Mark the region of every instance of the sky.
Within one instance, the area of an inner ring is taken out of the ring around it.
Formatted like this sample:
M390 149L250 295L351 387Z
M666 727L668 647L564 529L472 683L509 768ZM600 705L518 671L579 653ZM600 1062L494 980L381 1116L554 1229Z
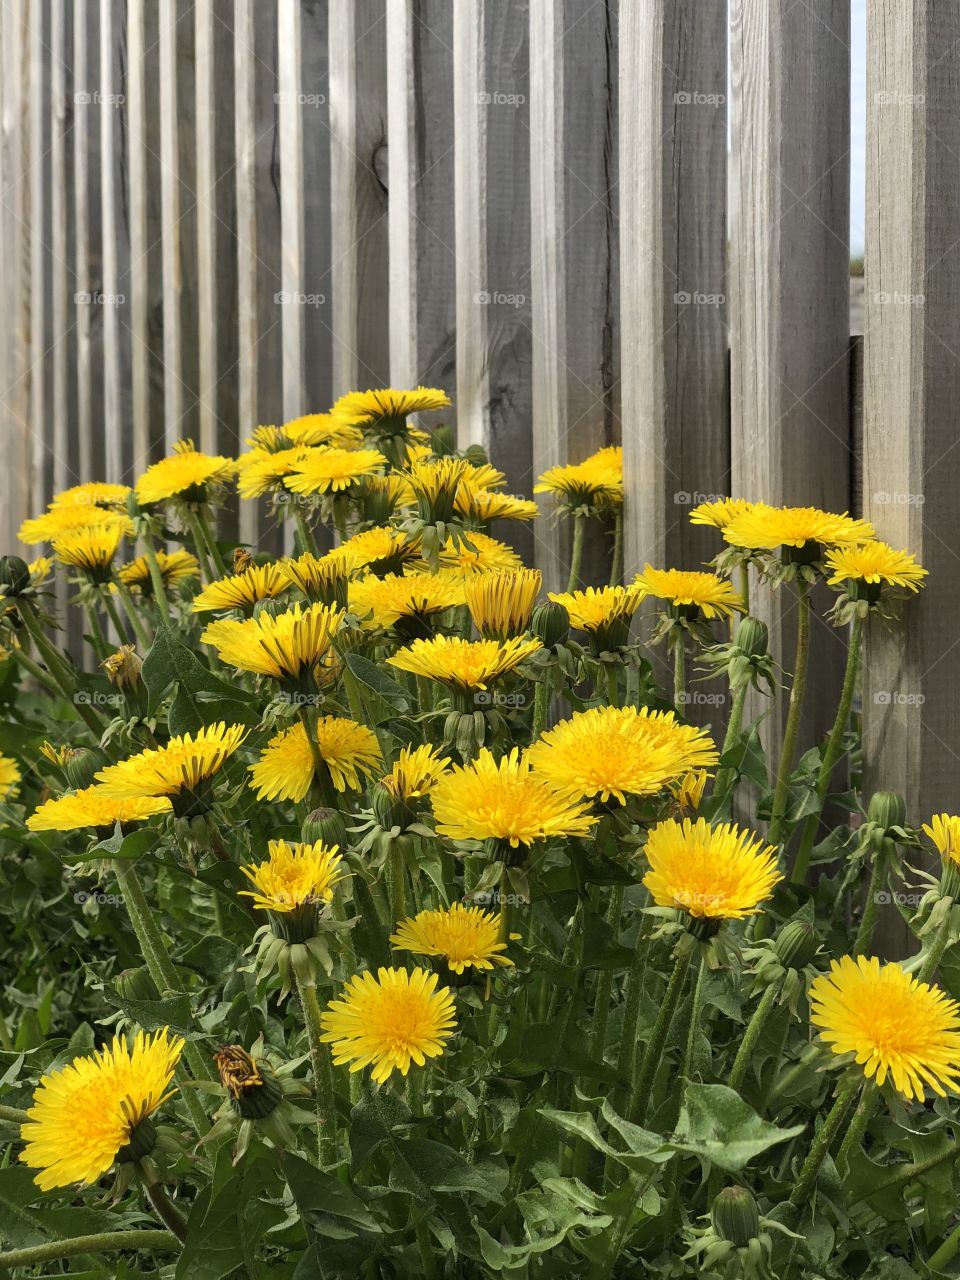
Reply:
M852 0L851 87L851 223L850 238L852 256L862 254L864 245L865 206L865 148L866 114L866 0Z

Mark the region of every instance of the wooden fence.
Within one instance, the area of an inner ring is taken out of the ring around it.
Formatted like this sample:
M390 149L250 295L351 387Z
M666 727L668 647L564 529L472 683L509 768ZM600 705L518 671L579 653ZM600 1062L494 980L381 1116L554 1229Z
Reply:
M864 352L851 349L848 320L850 0L723 0L265 0L3 0L0 374L4 395L3 534L9 548L23 516L42 507L52 491L82 479L128 480L181 436L233 453L253 426L323 407L349 387L428 382L454 394L460 441L483 443L517 492L529 493L537 471L623 438L628 486L628 571L651 562L694 566L714 553L716 540L685 517L699 496L732 492L779 502L862 508L883 536L918 553L933 575L906 628L870 636L865 716L873 782L907 789L917 815L955 804L960 721L957 493L960 489L960 7L931 0L869 0L868 238ZM829 704L843 638L820 626L811 732ZM526 548L554 580L566 552L563 526L543 520ZM790 609L771 616L778 647L789 653ZM263 536L250 506L237 532L251 544Z

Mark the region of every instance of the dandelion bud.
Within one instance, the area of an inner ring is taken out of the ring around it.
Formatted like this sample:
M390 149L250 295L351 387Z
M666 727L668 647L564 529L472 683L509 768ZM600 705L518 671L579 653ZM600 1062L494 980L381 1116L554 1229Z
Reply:
M106 765L106 758L97 750L90 748L83 747L72 753L64 762L62 768L67 781L74 790L81 790L93 784L95 774Z
M892 827L902 827L906 818L906 806L904 798L897 793L886 791L874 792L869 802L867 813L868 821L881 828L885 831Z
M451 455L455 450L456 445L455 436L452 428L446 425L442 425L435 428L431 434L431 445L434 455L438 457Z
M283 1093L272 1072L263 1060L253 1058L242 1046L234 1044L222 1047L214 1057L221 1082L229 1094L233 1110L244 1119L262 1119L271 1114L282 1101Z
M395 826L405 827L409 819L406 803L391 793L387 788L380 783L376 783L372 788L371 794L372 808L377 821L381 827L387 830Z
M137 687L141 680L142 662L133 645L123 644L101 664L111 685L121 691Z
M244 572L251 567L254 563L253 557L247 548L242 546L238 546L234 549L233 556L233 574L238 575Z
M119 996L125 1000L146 1002L159 1000L159 993L146 967L142 966L138 968L124 970L115 976L113 980L114 986Z
M13 597L20 594L29 587L31 581L29 569L25 561L21 557L14 555L0 556L0 593L8 597Z
M740 1186L731 1186L722 1190L715 1199L711 1211L711 1221L716 1235L737 1247L745 1246L758 1235L760 1227L759 1212L756 1200L749 1190Z
M301 831L301 839L306 844L314 844L320 842L328 846L347 847L348 837L343 817L338 810L327 807L319 807L310 812L304 820Z
M811 923L799 920L793 920L784 925L779 932L774 942L774 950L783 967L789 969L802 969L812 961L820 945L816 930Z
M568 611L562 603L547 601L537 605L533 611L530 628L533 635L540 639L546 648L552 648L564 642L569 634L570 622Z
M489 461L488 455L481 445L475 444L471 444L465 451L463 455L470 464L474 466L481 466L486 465Z
M735 631L735 645L744 654L751 657L762 657L767 654L769 642L769 630L766 624L760 620L751 616L747 616L740 621Z

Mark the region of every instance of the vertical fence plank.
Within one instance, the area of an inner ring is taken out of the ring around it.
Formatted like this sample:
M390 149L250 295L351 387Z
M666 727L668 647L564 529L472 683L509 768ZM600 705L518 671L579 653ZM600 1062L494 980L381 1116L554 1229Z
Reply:
M236 162L237 314L238 340L238 433L242 440L257 425L259 408L259 332L257 296L258 259L256 139L256 106L255 35L253 13L254 0L236 0L234 19L234 115ZM259 534L259 512L256 502L243 502L239 514L239 537L242 542L256 546Z
M129 309L131 344L131 410L133 465L134 476L140 475L150 462L150 375L148 267L148 205L146 132L148 115L146 91L146 51L145 0L127 0L128 91L127 113L128 127L128 178L130 249Z
M730 242L732 492L749 498L842 511L849 505L849 184L850 0L821 0L800 4L779 0L764 6L731 0L731 60L735 106L732 168L737 214ZM804 741L815 741L832 723L845 647L843 636L823 620L819 607L814 613L812 661L818 677L808 699ZM757 610L771 624L771 651L791 671L795 629L792 598L763 592ZM779 722L770 724L771 742L778 737Z
M910 821L918 824L939 810L956 811L958 756L955 743L960 714L960 688L956 679L958 571L956 495L960 480L960 450L957 446L957 406L960 401L960 246L957 241L955 199L960 183L960 118L956 111L956 87L960 79L960 10L922 0L869 0L864 447L864 510L882 538L915 553L930 573L927 586L894 628L871 627L868 635L865 692L865 756L868 788L889 788L906 793Z
M301 89L301 25L299 0L279 0L277 12L278 25L277 60L280 156L281 255L281 306L283 393L283 412L285 421L297 416L304 411L304 337L303 324L304 264L303 153Z
M115 164L119 138L118 96L120 91L114 80L115 10L113 0L100 0L99 63L99 96L101 204L102 236L102 282L100 304L103 332L104 405L102 428L104 435L105 479L118 483L125 475L123 460L123 433L126 429L121 406L121 370L119 314L120 278L118 262L118 243L120 236Z
M178 106L177 10L179 0L158 0L159 22L159 59L160 81L159 92L163 297L164 428L165 447L168 452L180 437L184 415L181 302L182 292L179 143L177 126Z
M5 546L14 547L17 529L27 513L30 496L30 430L28 388L29 286L29 238L26 230L29 213L28 163L30 130L27 124L28 62L28 0L12 0L2 6L3 64L2 100L3 104L2 139L3 189L2 223L5 251L1 256L4 293L3 405L8 429L8 446L2 482Z
M390 378L396 386L432 385L452 393L455 387L454 225L453 208L453 8L441 0L387 0L387 90L390 145L388 149Z
M688 523L690 494L724 491L730 468L726 412L725 216L726 174L726 0L657 0L623 9L621 20L620 212L623 346L623 407L626 494L626 579L648 561L660 566L694 567L702 557L696 531Z
M31 0L29 12L29 128L30 146L29 169L29 211L28 220L30 251L29 328L29 392L31 447L30 482L31 508L38 513L49 499L47 430L48 414L47 383L48 341L47 326L49 298L47 290L47 173L48 145L45 132L50 110L47 98L49 67L48 60L49 48L45 36L45 5L42 0Z
M51 211L52 229L50 249L53 276L51 297L53 336L51 358L53 378L52 433L53 465L53 489L58 492L75 482L77 458L71 456L72 424L77 402L73 393L72 294L75 288L70 259L68 195L72 178L70 159L69 135L73 114L70 98L70 11L54 3L51 12Z
M214 0L197 0L194 10L196 64L195 68L197 175L197 218L198 374L199 445L204 452L217 453L218 329L220 321L216 283L217 223L216 207L216 168L217 98L214 68Z
M384 385L389 378L389 332L387 308L368 304L388 279L388 246L386 182L386 28L384 0L329 0L329 71L332 210L331 214L333 359L334 396L354 388Z
M454 87L455 167L457 420L460 444L480 443L506 474L511 491L529 493L532 485L532 451L528 425L532 414L530 270L530 226L528 84L529 6L526 0L504 7L487 0L464 0L454 8ZM530 530L517 533L518 550L530 554Z
M73 33L74 110L73 144L74 184L73 188L75 288L74 299L77 340L77 432L80 476L84 482L101 477L102 439L98 410L101 379L94 377L93 307L82 300L92 292L91 266L93 198L99 211L99 191L94 198L95 177L92 173L94 152L90 121L94 114L92 90L100 78L92 69L100 63L97 40L96 7L89 5L75 7Z
M333 401L331 305L331 205L329 97L329 12L327 3L315 3L303 5L301 21L301 120L303 149L304 293L303 317L304 369L304 408L310 411L325 410Z
M617 236L613 192L617 184L616 3L600 3L585 12L570 0L530 0L530 122L531 192L532 440L534 474L553 466L578 461L602 446L619 442L617 263ZM569 521L543 520L537 528L536 560L552 590L564 586L570 553ZM599 581L609 577L609 550L598 537L584 558L584 580Z

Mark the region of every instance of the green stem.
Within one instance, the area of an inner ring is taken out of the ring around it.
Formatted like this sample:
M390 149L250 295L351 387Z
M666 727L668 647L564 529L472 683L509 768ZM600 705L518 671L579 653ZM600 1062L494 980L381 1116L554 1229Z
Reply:
M314 721L307 706L301 703L298 708L298 715L302 724L313 764L315 782L321 793L322 803L327 807L336 808L336 798L329 769L320 751Z
M144 1190L148 1201L160 1220L175 1237L182 1242L186 1241L187 1227L186 1220L175 1205L159 1182L152 1180L144 1180Z
M767 837L770 843L775 844L781 840L789 796L790 784L796 755L807 676L810 629L810 585L802 578L797 581L798 612L797 617L797 643L793 677L772 805L770 824Z
M109 589L104 589L100 596L107 614L116 632L118 638L117 643L121 645L129 642L130 632L129 624L125 624L119 614Z
M938 966L951 937L951 912L947 912L935 935L929 951L923 961L917 975L918 981L926 983L930 981Z
M84 597L83 606L91 634L93 651L96 657L101 660L111 652L111 647L108 643L100 622L95 603Z
M733 747L741 732L744 710L749 684L745 681L737 690L734 695L722 749L721 756L726 755ZM722 798L735 786L736 780L734 768L725 766L717 772L713 788L713 794Z
M799 884L805 881L822 811L828 791L832 772L842 753L843 741L849 720L857 683L864 620L858 615L853 622L847 656L844 678L836 717L825 746L816 786L817 804L816 810L808 815L803 828L802 837L791 875L792 883Z
M614 586L621 585L623 576L623 508L619 507L616 513L614 525L614 536L613 557L609 585Z
M10 1268L31 1266L89 1253L96 1254L117 1251L130 1251L179 1250L181 1244L174 1235L164 1230L124 1230L73 1237L69 1239L49 1241L30 1247L0 1252L0 1267Z
M580 581L586 518L578 513L574 518L574 522L570 571L567 588L568 593L577 589Z
M534 705L531 732L531 743L537 741L543 733L546 725L549 693L545 681L537 681L534 687Z
M211 565L207 550L206 541L196 513L188 509L186 518L190 529L196 555L200 565L202 578L206 584L216 580L220 576Z
M674 705L678 712L685 703L686 695L686 676L685 645L682 635L677 638L674 648Z
M635 945L633 962L628 976L624 998L624 1011L617 1065L617 1075L632 1081L638 1039L640 1011L646 964L651 938L650 931L644 928L645 920L641 918Z
M696 1035L700 1019L702 1002L702 989L706 968L706 964L701 953L697 977L692 996L687 1039L681 1073L682 1088L689 1083L694 1066Z
M312 530L303 513L298 498L293 503L294 517L301 546L301 551L309 553L315 556L319 556L319 549Z
M854 1150L860 1147L866 1128L875 1108L878 1088L872 1080L866 1080L859 1101L841 1145L835 1162L840 1176L844 1177L849 1167L850 1158Z
M868 954L871 944L878 913L880 888L885 876L886 866L886 859L882 850L874 853L873 865L860 924L856 937L852 953L854 957Z
M38 619L30 607L20 602L18 610L40 655L46 663L48 671L63 697L73 705L76 712L99 741L104 728L102 720L89 704L75 701L76 683L54 647L47 639L43 632ZM36 677L43 679L41 670L20 650L14 650L17 660ZM48 689L50 684L45 679Z
M728 1086L731 1090L739 1091L763 1027L773 1007L780 989L780 982L773 982L766 987L745 1031L728 1078Z
M613 981L613 968L607 968L602 971L599 978L595 995L594 1014L591 1032L591 1042L592 1056L597 1061L603 1062L607 1023L610 1009ZM623 885L617 885L612 888L606 916L606 920L611 929L613 941L618 938L624 899L625 889Z
M403 848L397 839L391 842L387 860L388 894L393 927L397 927L407 914L406 887L406 871Z
M329 1048L323 1043L319 1004L314 983L305 981L298 975L296 981L307 1033L314 1080L316 1112L318 1120L318 1165L322 1169L333 1163L336 1156L336 1115L332 1066Z
M153 589L153 595L163 622L167 627L171 626L171 615L162 573L160 569L151 535L147 534L143 538L144 552L147 563Z
M740 594L744 605L744 616L749 615L750 611L750 584L749 563L743 562L739 567Z
M220 577L227 576L228 572L227 566L220 551L213 528L208 517L208 512L202 508L198 508L195 513L196 523L207 549L208 554Z
M797 1207L804 1207L814 1190L818 1173L831 1144L843 1121L855 1094L863 1081L854 1076L840 1083L834 1104L820 1128L808 1153L790 1197L790 1203Z
M615 665L610 664L605 667L606 681L607 702L610 707L617 707L620 705L619 698L619 686L618 671Z
M863 1202L892 1188L905 1187L922 1176L950 1160L960 1156L960 1144L956 1144L922 1161L906 1165L895 1166L892 1172L865 1190L848 1206L851 1210Z
M5 1121L12 1124L24 1124L28 1119L28 1113L24 1110L3 1105L0 1105L0 1121Z
M662 1057L666 1042L681 996L691 958L692 951L688 949L677 958L661 1003L657 1018L633 1084L627 1110L627 1117L635 1123L642 1124L649 1104L653 1085Z
M960 1226L958 1226L932 1256L927 1260L926 1267L928 1271L932 1272L944 1269L949 1263L953 1261L960 1249Z
M124 613L128 620L141 647L141 652L145 654L151 646L151 639L144 625L128 587L120 579L116 581L117 591Z
M423 1270L425 1280L435 1280L437 1274L436 1267L436 1261L429 1229L425 1218L421 1218L415 1225L415 1234Z

